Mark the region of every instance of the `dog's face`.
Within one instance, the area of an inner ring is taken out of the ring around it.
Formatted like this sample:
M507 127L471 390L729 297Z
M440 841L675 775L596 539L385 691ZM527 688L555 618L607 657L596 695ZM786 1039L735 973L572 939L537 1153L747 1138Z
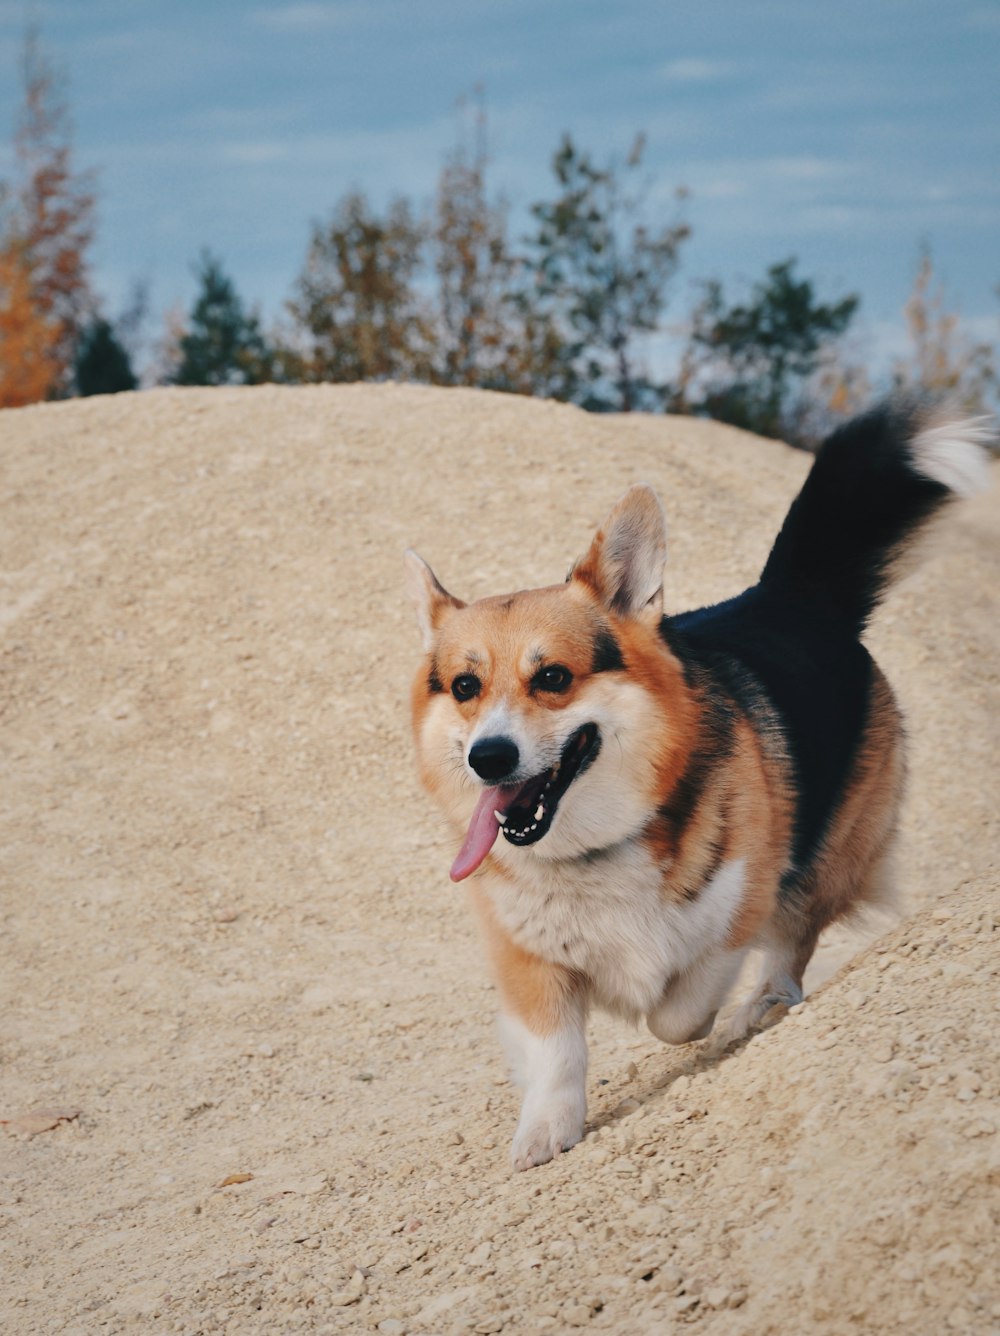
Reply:
M642 827L670 756L674 735L683 721L670 717L679 670L657 635L665 539L662 510L649 488L633 488L616 508L564 585L487 598L467 606L447 593L417 554L408 553L408 573L428 654L413 688L414 726L423 780L465 837L451 874L458 881L481 865L502 833L495 855L511 865L520 857L564 859L613 845Z

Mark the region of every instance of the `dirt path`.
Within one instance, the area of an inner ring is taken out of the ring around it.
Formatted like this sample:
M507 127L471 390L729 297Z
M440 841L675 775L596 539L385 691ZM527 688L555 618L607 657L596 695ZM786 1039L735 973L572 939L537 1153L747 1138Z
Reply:
M402 589L400 551L412 543L464 597L558 579L628 482L650 480L663 494L671 527L668 607L727 597L754 576L808 461L780 445L693 420L593 418L566 407L469 392L387 387L159 391L0 413L3 816L0 904L0 1119L40 1107L71 1115L44 1132L0 1127L0 1330L13 1333L222 1332L661 1332L679 1324L735 1334L1000 1332L1000 909L997 904L998 495L956 514L935 559L892 596L870 639L910 717L912 774L899 881L910 919L833 978L784 1024L722 1061L696 1046L672 1051L618 1024L595 1022L588 1140L554 1164L512 1179L506 1153L516 1109L493 1033L493 999L461 893L446 881L452 847L415 783L404 703L419 640ZM819 951L813 987L858 948L843 933Z

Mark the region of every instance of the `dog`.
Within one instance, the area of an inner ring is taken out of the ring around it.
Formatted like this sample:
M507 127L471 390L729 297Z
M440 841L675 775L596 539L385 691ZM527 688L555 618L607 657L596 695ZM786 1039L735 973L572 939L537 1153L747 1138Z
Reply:
M867 622L924 529L951 501L985 485L990 435L987 422L897 398L840 427L823 443L773 545L758 582L726 602L679 614L663 614L666 523L654 490L639 484L625 493L563 584L464 603L447 592L417 553L408 550L405 564L426 651L412 689L413 726L421 779L462 840L450 877L469 884L501 1001L501 1029L524 1095L511 1153L517 1171L543 1164L581 1140L585 1125L586 1021L592 1003L637 1022L670 1045L706 1037L751 947L763 954L759 982L729 1023L728 1038L742 1037L802 1000L802 976L824 927L886 897L905 770L903 724L892 690L861 640Z

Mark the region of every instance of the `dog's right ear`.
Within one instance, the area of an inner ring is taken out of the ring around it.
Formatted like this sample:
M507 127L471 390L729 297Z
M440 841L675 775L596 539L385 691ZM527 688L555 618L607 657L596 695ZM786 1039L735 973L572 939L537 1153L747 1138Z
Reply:
M448 593L440 583L427 563L413 549L406 549L404 560L408 588L416 606L418 620L425 649L429 650L433 647L434 635L447 611L463 608L465 604Z
M657 617L661 614L663 572L666 559L666 525L661 505L655 492L648 485L635 485L624 494L596 535L586 555L571 571L570 578L587 585L610 610L623 617L637 617L648 609Z

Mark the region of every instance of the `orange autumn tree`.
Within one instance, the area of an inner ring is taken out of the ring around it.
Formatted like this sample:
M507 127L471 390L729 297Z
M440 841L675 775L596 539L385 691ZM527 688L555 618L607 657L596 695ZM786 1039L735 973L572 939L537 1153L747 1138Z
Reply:
M87 253L93 238L95 198L89 174L79 174L73 167L68 109L53 71L41 52L36 30L28 29L22 62L24 97L14 141L15 181L0 198L0 406L17 406L67 393L71 388L74 349L81 329L93 306L87 271Z
M5 239L0 255L0 407L15 407L45 399L58 379L59 367L56 351L58 332L56 326L41 315L35 299L29 268L24 256L18 247Z

